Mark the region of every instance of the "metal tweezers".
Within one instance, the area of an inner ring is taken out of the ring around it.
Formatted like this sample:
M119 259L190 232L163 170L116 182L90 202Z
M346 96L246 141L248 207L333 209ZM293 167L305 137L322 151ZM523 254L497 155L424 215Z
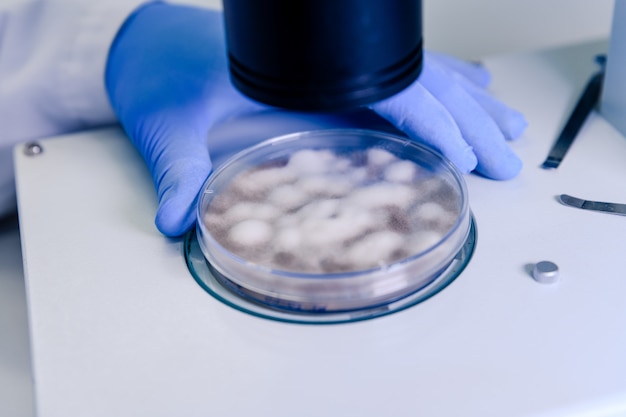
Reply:
M591 77L586 86L573 111L561 132L557 140L551 149L547 158L540 167L547 169L554 169L558 167L575 139L588 116L597 104L599 100L604 77L606 56L600 54L595 61L601 65L601 69Z
M626 216L626 204L622 204L605 202L593 201L585 200L567 195L568 194L563 194L558 197L561 203L568 206L587 210L604 212L607 213Z

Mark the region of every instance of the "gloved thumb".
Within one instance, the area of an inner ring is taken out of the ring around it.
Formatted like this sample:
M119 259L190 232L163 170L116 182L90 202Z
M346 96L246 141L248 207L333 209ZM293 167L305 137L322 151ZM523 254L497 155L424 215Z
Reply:
M196 206L198 194L211 171L212 165L206 141L206 129L195 128L189 124L168 122L166 118L159 118L150 128L151 132L144 132L148 136L133 136L148 138L147 146L137 146L149 166L158 197L158 209L155 219L155 223L159 231L165 235L172 237L182 235L194 225L196 220Z

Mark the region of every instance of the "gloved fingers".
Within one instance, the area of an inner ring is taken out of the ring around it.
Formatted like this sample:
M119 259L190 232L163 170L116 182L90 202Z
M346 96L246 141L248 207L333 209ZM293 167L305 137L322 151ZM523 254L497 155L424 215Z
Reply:
M523 115L495 98L485 90L490 82L490 74L486 68L480 65L467 62L447 55L428 52L426 54L427 65L437 67L446 72L449 77L464 87L467 91L485 110L493 119L499 127L507 140L515 139L521 136L528 124Z
M496 99L487 92L468 86L467 91L483 108L492 118L499 128L507 140L514 140L518 138L523 134L527 127L528 123L523 114L500 101Z
M523 133L529 124L522 113L510 107L494 97L483 89L477 87L471 83L463 80L459 80L466 90L484 109L492 118L498 126L507 140L513 140L519 138Z
M183 108L178 112L170 111L167 115L154 117L152 122L145 124L153 129L146 137L150 138L148 146L137 147L148 150L145 156L148 166L152 167L152 174L159 202L155 223L160 232L169 237L180 236L194 226L197 217L196 210L199 194L212 169L212 163L210 155L210 146L207 142L208 133L211 128L226 118L259 112L265 107L244 99L241 102L235 93L232 100L227 100L225 95L218 95L224 100L218 116L207 117L202 113L185 112ZM216 107L208 105L207 112ZM228 110L229 105L238 107ZM234 142L233 146L241 145Z
M211 170L211 163L209 158L201 158L196 155L187 159L181 159L171 160L167 170L163 172L158 186L159 206L155 218L155 223L159 231L166 236L175 237L183 234L195 225L197 216L196 210L198 195Z
M438 66L434 65L425 67L420 78L420 82L448 110L454 119L467 143L471 145L478 160L476 171L490 178L500 180L510 179L518 174L522 166L521 160L517 156L509 147L499 127L490 115L460 84L455 82Z
M424 58L428 65L435 63L445 67L456 73L459 78L463 78L480 88L487 88L491 82L491 74L485 67L480 64L470 62L456 58L452 56L431 51L426 51Z
M212 165L210 156L206 141L206 132L205 125L194 123L193 116L187 120L166 112L162 114L155 114L145 123L141 124L145 131L130 132L131 138L137 136L143 140L149 138L147 145L137 147L142 154L150 170L158 197L159 205L155 220L156 227L165 235L172 237L182 235L195 224L196 218L195 208L198 194L211 171Z
M424 143L437 150L444 155L463 173L470 173L477 166L477 159L472 149L463 138L453 117L443 105L419 82L415 82L401 92L389 98L373 104L369 107L382 117L386 119L414 140Z

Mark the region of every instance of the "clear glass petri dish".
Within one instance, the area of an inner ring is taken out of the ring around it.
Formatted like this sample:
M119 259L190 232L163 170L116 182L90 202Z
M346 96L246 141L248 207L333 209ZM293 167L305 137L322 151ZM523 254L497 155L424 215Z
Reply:
M197 239L210 271L224 287L246 299L269 308L293 312L323 314L371 309L391 303L413 294L433 282L449 266L466 242L472 224L466 186L462 176L452 164L437 152L401 136L378 131L353 129L326 129L289 134L264 141L235 155L219 167L206 181L198 201Z

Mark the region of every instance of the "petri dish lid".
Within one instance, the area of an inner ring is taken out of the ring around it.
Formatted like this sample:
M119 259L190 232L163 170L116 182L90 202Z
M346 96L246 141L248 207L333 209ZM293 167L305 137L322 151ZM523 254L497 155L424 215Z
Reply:
M438 153L401 136L377 131L354 129L332 129L301 132L270 139L237 154L226 162L207 179L199 199L197 233L199 245L213 273L233 292L270 308L304 312L329 313L366 309L392 302L415 292L432 282L452 261L466 241L471 223L466 186L462 177L453 165Z

